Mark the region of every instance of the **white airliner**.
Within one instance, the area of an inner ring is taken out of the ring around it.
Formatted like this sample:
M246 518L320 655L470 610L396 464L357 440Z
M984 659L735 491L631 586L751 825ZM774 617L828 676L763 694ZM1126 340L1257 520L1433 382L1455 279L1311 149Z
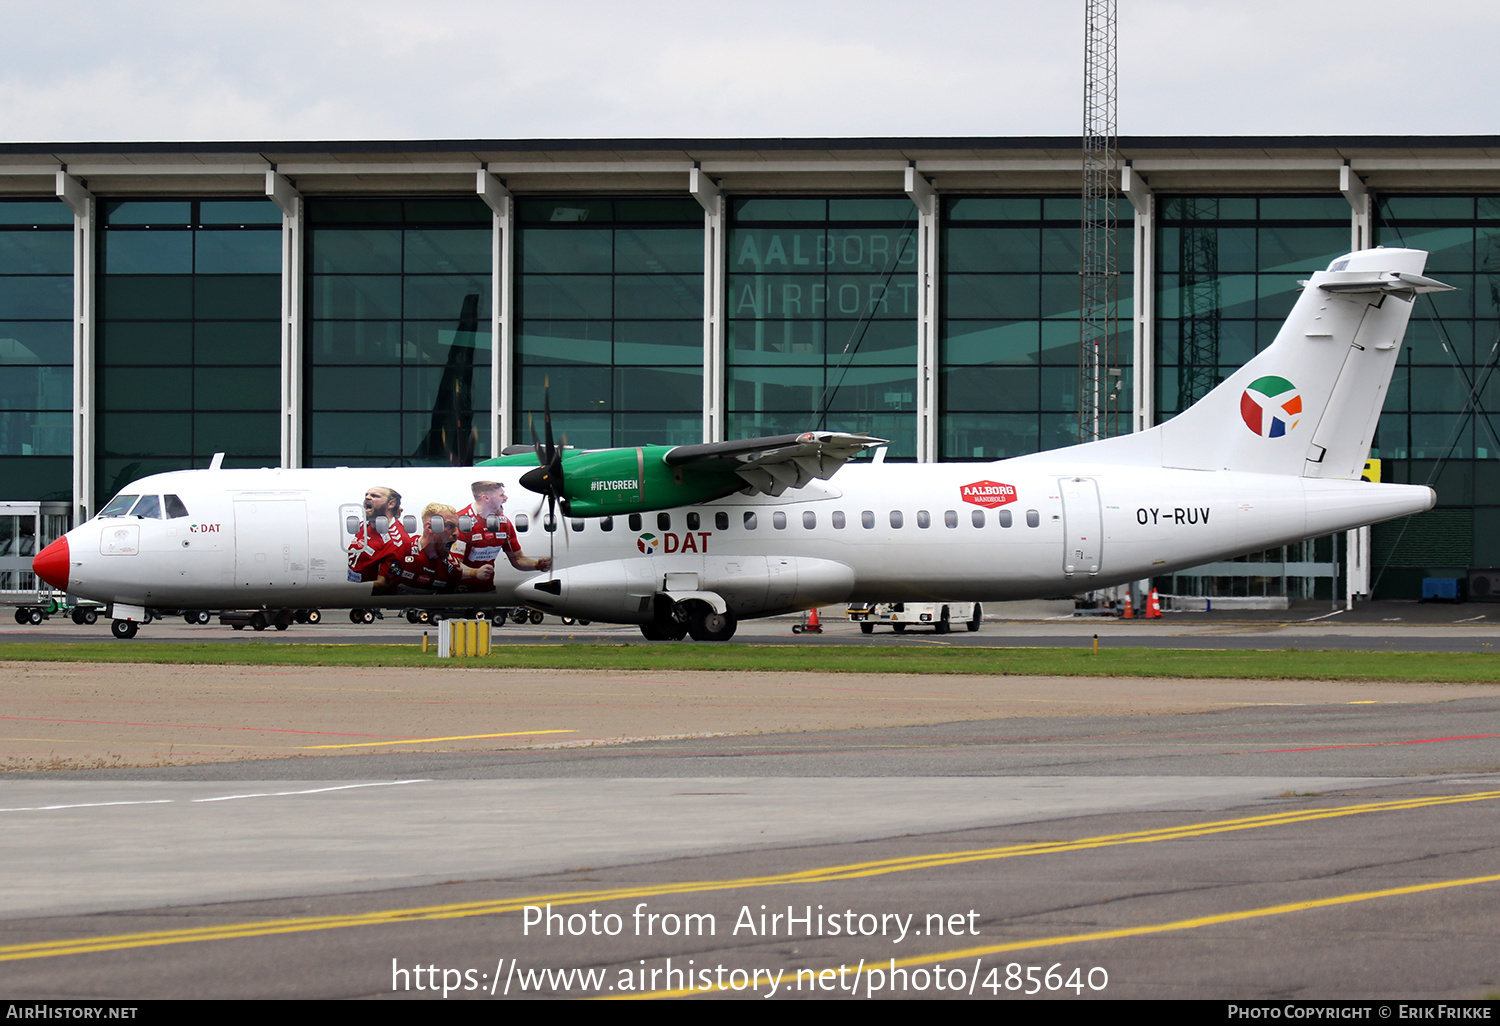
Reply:
M130 638L152 610L260 610L263 619L323 607L483 609L520 604L566 616L639 625L648 638L728 640L738 621L852 600L1000 600L1083 592L1426 510L1436 501L1430 488L1359 481L1416 294L1449 288L1422 275L1427 254L1401 248L1350 253L1311 277L1274 343L1185 412L1148 431L997 462L912 465L846 460L881 440L826 432L696 446L631 448L567 454L548 445L471 468L182 471L136 481L94 518L47 547L33 562L38 575L59 590L110 604L115 637Z

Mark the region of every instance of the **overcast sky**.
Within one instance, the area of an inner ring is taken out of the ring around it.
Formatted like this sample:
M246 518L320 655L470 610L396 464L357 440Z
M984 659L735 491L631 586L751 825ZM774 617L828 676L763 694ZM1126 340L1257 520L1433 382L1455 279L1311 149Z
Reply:
M491 138L1076 135L1082 127L1083 0L959 2L772 0L735 4L651 0L518 2L258 0L128 3L0 1L5 30L0 71L0 142ZM1334 0L1119 0L1120 135L1395 134L1500 134L1500 81L1495 52L1500 33L1500 5L1491 0L1426 0L1421 4L1352 5Z

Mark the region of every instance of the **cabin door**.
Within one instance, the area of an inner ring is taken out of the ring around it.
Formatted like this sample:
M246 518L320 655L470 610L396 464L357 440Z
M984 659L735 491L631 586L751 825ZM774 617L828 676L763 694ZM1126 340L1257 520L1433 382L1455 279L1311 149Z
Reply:
M1060 481L1060 492L1063 501L1064 549L1063 569L1066 575L1084 574L1094 576L1100 572L1102 564L1102 513L1096 480L1088 478L1067 478Z
M308 574L308 530L305 500L298 498L235 498L235 571L237 588L272 588L306 585Z

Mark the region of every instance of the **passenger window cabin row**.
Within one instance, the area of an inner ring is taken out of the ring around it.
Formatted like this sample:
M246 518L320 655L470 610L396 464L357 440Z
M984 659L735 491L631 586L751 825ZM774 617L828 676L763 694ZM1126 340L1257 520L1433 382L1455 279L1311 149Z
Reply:
M968 519L973 528L985 528L990 522L1006 530L1014 525L1015 517L1010 509L989 510L973 508ZM614 517L605 517L592 521L573 517L568 525L571 532L582 533L591 522L602 532L614 531ZM691 532L703 530L706 515L691 510L683 516L684 529ZM745 531L756 531L762 515L753 510L743 511L741 523ZM770 513L770 527L775 530L786 530L790 522L786 511L777 510ZM925 530L934 527L934 516L927 510L918 510L914 517L916 529ZM959 511L950 509L942 512L942 525L948 529L957 529L962 521ZM673 514L663 511L654 514L656 530L669 531L673 529ZM828 520L834 530L845 530L849 522L844 511L836 510L829 514ZM714 530L728 530L731 522L730 514L723 510L712 513ZM818 527L818 512L805 509L800 516L802 528L812 530ZM873 530L877 523L877 513L871 509L859 512L860 527ZM645 528L644 514L634 513L626 516L629 532L639 532ZM887 514L890 528L904 529L906 518L901 510L892 510ZM518 533L528 532L530 524L527 514L517 514L511 519ZM1025 523L1028 528L1040 527L1039 510L1025 510ZM544 531L554 531L557 525L551 514L540 517L540 525Z

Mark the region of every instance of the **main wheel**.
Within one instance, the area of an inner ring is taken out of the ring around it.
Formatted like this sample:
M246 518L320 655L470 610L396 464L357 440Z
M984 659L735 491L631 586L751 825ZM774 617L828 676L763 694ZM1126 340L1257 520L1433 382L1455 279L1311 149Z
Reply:
M363 619L363 611L358 609L350 609L349 614L350 623L359 624L365 622Z
M376 618L374 610L364 609L359 611L360 617L357 622L368 625L373 624Z
M309 609L306 613L305 623L310 624L318 624L321 620L321 614L320 610L314 609Z
M195 613L193 622L198 625L209 625L212 619L210 612L206 610L200 610Z
M73 623L80 626L84 625L84 610L80 608L76 608L71 611L70 617Z
M867 621L860 623L860 630L862 634L868 635L873 633L873 624Z
M419 622L419 611L415 609L408 609L405 613L405 617L409 623L415 624Z
M98 616L98 611L92 608L87 611L84 614L83 620L85 625L93 625L97 622Z
M687 634L687 626L673 622L667 625L654 623L641 625L640 629L643 635L647 640L658 641L681 641Z
M945 606L941 612L940 618L935 625L935 633L940 634L946 634L950 632L951 627L949 609Z
M980 628L982 621L983 614L981 605L976 602L973 612L972 617L966 624L968 632L977 632Z
M589 626L591 623L591 621L586 619L576 619L576 626Z
M543 613L537 610L531 610L529 616L530 623L534 625L539 625L543 624L545 618Z
M688 632L695 641L727 641L734 635L738 622L731 611L718 613L705 603L695 601L689 613Z
M529 611L523 608L518 608L511 613L511 621L519 625L527 623L529 618Z
M114 637L121 640L127 640L135 637L138 631L139 626L136 622L132 621L116 619L112 623L111 631Z
M567 616L560 617L561 623L565 626L574 626L576 622L574 618Z

